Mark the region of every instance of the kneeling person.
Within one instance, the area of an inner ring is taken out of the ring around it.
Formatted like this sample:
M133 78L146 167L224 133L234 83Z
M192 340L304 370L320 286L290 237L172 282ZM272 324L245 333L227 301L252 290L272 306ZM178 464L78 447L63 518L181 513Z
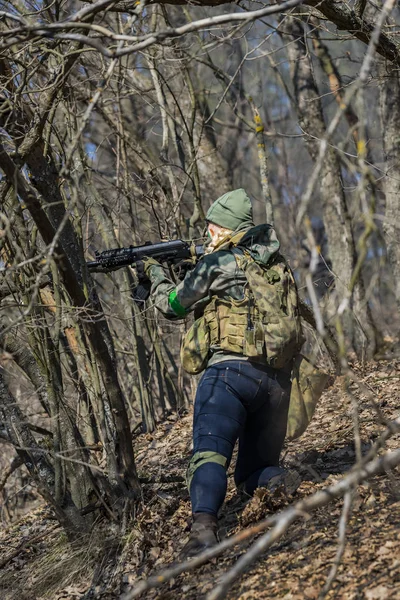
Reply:
M163 268L154 259L144 259L144 269L152 283L151 297L158 309L169 319L183 318L193 309L196 321L188 334L182 353L184 368L193 374L205 368L196 393L193 424L193 454L187 472L193 516L193 524L189 541L183 551L184 556L191 556L217 543L217 515L225 497L227 486L227 469L230 463L235 443L239 439L239 449L234 482L251 495L257 487L288 484L288 474L278 463L285 436L291 386L291 362L303 342L297 303L297 293L292 273L279 252L280 245L273 228L267 224L254 226L250 199L242 188L223 195L211 205L206 217L211 242L207 253L177 286L168 278Z

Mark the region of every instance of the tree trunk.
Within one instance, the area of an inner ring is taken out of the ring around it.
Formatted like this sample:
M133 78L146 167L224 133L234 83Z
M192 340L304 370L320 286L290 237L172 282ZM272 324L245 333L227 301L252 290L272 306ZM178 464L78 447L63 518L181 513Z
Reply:
M115 461L115 469L107 474L114 488L117 497L122 496L136 498L140 492L135 465L128 417L117 376L111 337L89 274L85 274L87 285L83 284L82 266L83 262L83 254L71 224L66 217L64 206L59 204L51 212L51 221L42 207L42 199L38 194L36 188L27 182L2 145L0 144L0 165L9 181L24 202L32 217L45 244L51 247L55 244L55 251L58 257L58 265L62 280L73 306L80 309L77 313L77 320L81 323L102 378L103 387L109 409L109 415L113 430ZM62 242L54 242L57 230L66 224L68 225L62 236ZM54 202L50 188L46 198ZM36 179L44 175L35 171ZM32 161L32 169L36 166ZM88 288L91 293L87 296ZM40 158L36 157L40 164ZM41 188L45 182L41 182ZM58 193L54 188L54 194Z
M340 167L334 149L329 147L324 160L319 190L333 271L335 275L335 312L347 293L353 271L357 261L357 257L350 216L341 183ZM305 30L301 22L290 17L285 20L285 38L291 40L287 47L291 65L292 77L295 93L297 112L300 126L305 133L305 142L312 159L317 160L319 149L319 140L324 136L326 129L320 97L314 77L311 60L305 41ZM346 336L359 356L370 356L376 351L376 336L369 307L366 301L363 283L361 277L355 286L345 324Z
M387 251L388 260L392 271L393 290L396 298L397 306L400 313L400 186L400 79L398 69L391 66L381 66L381 73L384 82L380 87L380 97L384 151L386 166L385 189L386 202L385 217L383 222Z
M60 522L70 534L76 534L87 529L86 524L68 492L64 495L62 503L58 502L56 498L56 481L54 469L46 457L46 451L37 444L15 400L11 395L6 385L0 368L0 420L4 426L10 440L37 485L39 493L52 505Z

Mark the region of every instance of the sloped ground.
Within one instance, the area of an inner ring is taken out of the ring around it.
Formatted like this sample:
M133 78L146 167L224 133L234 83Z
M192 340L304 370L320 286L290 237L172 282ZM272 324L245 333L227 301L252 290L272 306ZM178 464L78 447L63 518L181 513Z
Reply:
M116 598L138 581L174 561L187 538L190 509L189 498L182 478L190 454L191 436L191 415L165 422L154 434L138 436L136 443L136 455L140 475L151 481L169 480L167 483L144 483L143 488L143 503L133 528L128 527L123 537L98 529L89 541L72 549L44 506L40 508L0 535L2 575L0 582L0 596L6 600L43 598L64 599ZM303 481L293 501L307 496L337 480L355 461L354 425L353 420L354 406L358 406L361 449L364 454L384 428L379 422L399 416L400 386L400 359L394 358L369 364L364 370L355 367L364 387L352 383L346 395L341 378L323 396L312 424L301 439L286 445L284 456L285 463L296 467L302 473ZM335 582L327 597L348 600L400 599L400 475L398 471L374 479L358 488L347 525L347 543ZM227 597L232 599L281 598L288 600L317 599L328 575L337 550L338 523L342 509L343 500L337 500L296 523L231 589ZM160 588L143 594L141 598L201 598L214 587L218 577L233 565L246 548L238 546L196 571L183 574ZM261 493L248 503L239 497L231 483L221 518L221 536L225 537L271 513ZM399 448L400 437L398 433L387 442L387 448Z

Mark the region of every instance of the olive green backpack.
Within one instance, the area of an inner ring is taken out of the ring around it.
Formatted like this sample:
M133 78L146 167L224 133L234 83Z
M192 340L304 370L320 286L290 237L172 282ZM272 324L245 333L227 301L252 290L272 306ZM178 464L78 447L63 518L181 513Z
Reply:
M264 356L267 364L274 368L280 369L285 367L299 352L305 340L302 329L297 288L292 271L283 256L278 253L266 266L261 265L246 252L239 254L235 248L234 255L238 266L244 273L248 282L247 299L243 302L248 311L248 304L254 301L254 310L255 316L252 330L246 330L244 338L244 352L246 356ZM246 351L246 345L253 349L252 353Z

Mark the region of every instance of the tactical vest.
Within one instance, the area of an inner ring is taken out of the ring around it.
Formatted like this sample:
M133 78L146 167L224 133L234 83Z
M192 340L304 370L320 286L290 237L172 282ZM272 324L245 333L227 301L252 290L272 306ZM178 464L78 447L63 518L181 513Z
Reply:
M258 263L246 252L233 247L232 250L238 266L245 274L247 281L243 300L238 301L231 298L214 297L204 310L203 316L197 319L185 337L181 352L182 366L190 373L199 373L206 367L210 353L213 349L257 359L265 359L266 364L277 369L285 367L299 351L304 341L302 330L297 289L292 271L282 256L278 254L265 266Z

